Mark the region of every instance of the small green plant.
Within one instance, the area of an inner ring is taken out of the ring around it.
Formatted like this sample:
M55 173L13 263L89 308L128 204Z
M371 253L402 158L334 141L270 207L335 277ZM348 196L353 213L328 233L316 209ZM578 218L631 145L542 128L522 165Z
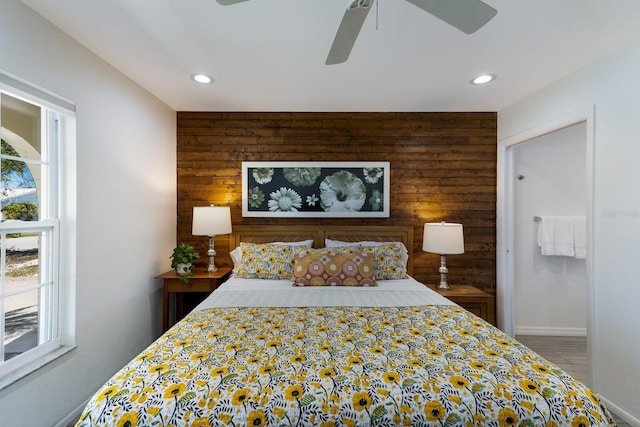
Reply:
M178 275L180 280L188 284L188 277L193 276L194 268L193 262L199 258L199 254L190 244L181 243L176 247L175 247L171 256L170 255L171 263L171 267L178 269L179 265L182 264L182 273L178 270Z
M31 221L38 220L38 209L37 205L31 202L25 202L23 203L13 203L6 206L1 210L3 215L4 219L12 219L24 221Z

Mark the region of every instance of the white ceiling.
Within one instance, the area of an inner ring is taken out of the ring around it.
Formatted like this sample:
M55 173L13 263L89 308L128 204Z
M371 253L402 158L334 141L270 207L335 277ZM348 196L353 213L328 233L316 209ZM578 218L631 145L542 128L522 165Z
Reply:
M640 36L640 0L483 0L498 10L496 17L474 34L467 35L403 0L379 0L368 16L348 62L327 67L324 62L346 7L353 0L251 0L231 6L222 6L213 0L21 0L177 111L498 111L506 106ZM483 87L469 85L469 79L482 72L496 73L499 79ZM189 80L193 72L207 72L216 79L213 85L199 85Z

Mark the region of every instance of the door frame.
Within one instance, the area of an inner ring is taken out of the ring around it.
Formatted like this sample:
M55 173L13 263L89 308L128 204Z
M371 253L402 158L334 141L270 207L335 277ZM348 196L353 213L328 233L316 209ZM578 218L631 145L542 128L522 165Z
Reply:
M497 200L496 223L496 318L498 327L513 337L515 328L514 307L514 259L511 249L514 245L514 190L513 186L515 175L513 164L513 148L517 145L579 123L586 122L586 209L587 239L586 271L587 291L587 382L592 385L594 377L592 370L595 355L591 347L594 332L593 323L594 315L593 256L594 250L593 227L594 157L594 123L595 114L594 107L591 106L551 120L539 125L499 140L497 150Z

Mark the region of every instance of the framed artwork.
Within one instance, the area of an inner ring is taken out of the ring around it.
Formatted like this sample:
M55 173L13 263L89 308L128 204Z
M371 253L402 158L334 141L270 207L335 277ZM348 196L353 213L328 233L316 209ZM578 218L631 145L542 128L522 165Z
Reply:
M242 162L242 209L244 217L373 217L377 218L389 217L390 162Z

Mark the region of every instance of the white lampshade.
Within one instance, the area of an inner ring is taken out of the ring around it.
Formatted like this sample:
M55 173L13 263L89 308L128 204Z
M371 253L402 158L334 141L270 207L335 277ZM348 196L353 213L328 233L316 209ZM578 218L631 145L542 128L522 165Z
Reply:
M464 245L463 228L462 224L441 222L439 223L424 223L423 247L423 251L442 255L453 254L460 254L464 253Z
M230 208L227 206L207 206L205 207L194 207L193 211L192 234L202 236L213 236L232 233L232 229L230 212Z

